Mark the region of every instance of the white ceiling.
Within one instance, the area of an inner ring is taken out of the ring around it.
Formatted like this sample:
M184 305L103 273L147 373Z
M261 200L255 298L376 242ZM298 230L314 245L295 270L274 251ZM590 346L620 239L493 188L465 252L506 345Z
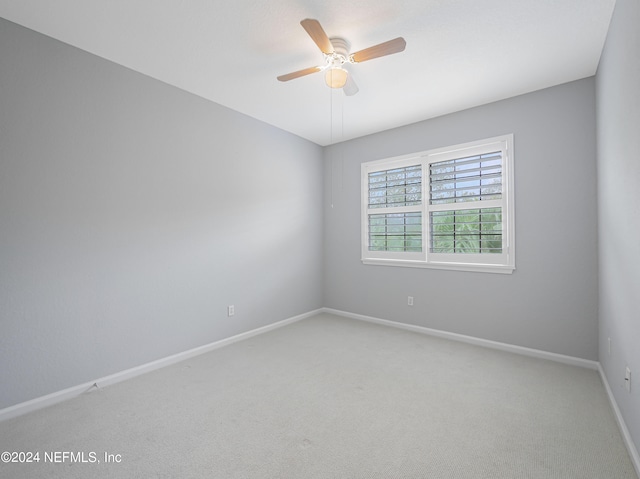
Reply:
M615 0L151 0L0 0L0 17L22 25L320 144L326 145L594 75L604 43ZM353 65L352 72L361 91L350 98L325 86L322 72L284 83L276 81L276 76L323 63L322 54L298 22L306 17L318 19L329 36L341 36L351 42L352 52L401 36L408 42L404 52Z

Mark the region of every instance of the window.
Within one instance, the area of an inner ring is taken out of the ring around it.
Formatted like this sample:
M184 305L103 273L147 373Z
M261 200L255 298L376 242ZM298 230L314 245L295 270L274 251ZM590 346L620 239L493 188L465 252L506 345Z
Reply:
M513 135L500 137L388 159L370 162L362 164L362 259L363 263L476 271L510 273L514 270Z

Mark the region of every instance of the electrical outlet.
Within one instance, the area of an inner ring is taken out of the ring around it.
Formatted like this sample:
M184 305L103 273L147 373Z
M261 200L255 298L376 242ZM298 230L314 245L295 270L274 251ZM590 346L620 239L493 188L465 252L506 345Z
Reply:
M628 392L630 392L631 388L631 372L629 367L627 365L625 373L625 387Z
M235 306L233 305L229 305L228 308L228 317L234 316L235 312Z
M413 306L414 304L414 298L412 296L408 296L408 300L407 302L408 306Z

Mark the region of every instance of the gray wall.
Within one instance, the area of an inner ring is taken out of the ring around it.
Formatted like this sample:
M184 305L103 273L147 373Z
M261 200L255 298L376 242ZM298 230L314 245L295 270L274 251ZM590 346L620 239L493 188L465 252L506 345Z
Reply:
M325 306L341 310L593 360L597 360L597 281L595 80L590 78L339 144L325 149ZM515 163L516 271L509 275L363 265L360 260L360 166L363 162L491 137L514 133ZM414 296L415 306L407 306L408 295Z
M619 407L636 445L640 444L640 56L640 2L636 0L618 0L597 74L598 171L599 257L600 354L599 358ZM630 395L624 388L624 374L627 364L632 372L632 390ZM611 355L608 346L608 338L611 338Z
M0 19L0 408L50 393L321 307L322 301L322 153L321 147L217 105ZM226 305L236 304L236 317L226 318Z

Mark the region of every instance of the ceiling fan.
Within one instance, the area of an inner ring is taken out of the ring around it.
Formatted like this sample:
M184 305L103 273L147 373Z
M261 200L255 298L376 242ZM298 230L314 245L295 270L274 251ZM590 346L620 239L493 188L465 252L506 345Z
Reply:
M337 37L329 38L318 21L314 19L304 19L300 23L324 55L325 64L304 69L277 77L278 80L284 82L320 71L325 71L325 83L332 88L342 88L345 94L349 96L356 94L359 90L352 77L344 67L347 64L353 64L404 51L407 42L401 37L396 38L353 53L349 53L349 44L345 39Z

